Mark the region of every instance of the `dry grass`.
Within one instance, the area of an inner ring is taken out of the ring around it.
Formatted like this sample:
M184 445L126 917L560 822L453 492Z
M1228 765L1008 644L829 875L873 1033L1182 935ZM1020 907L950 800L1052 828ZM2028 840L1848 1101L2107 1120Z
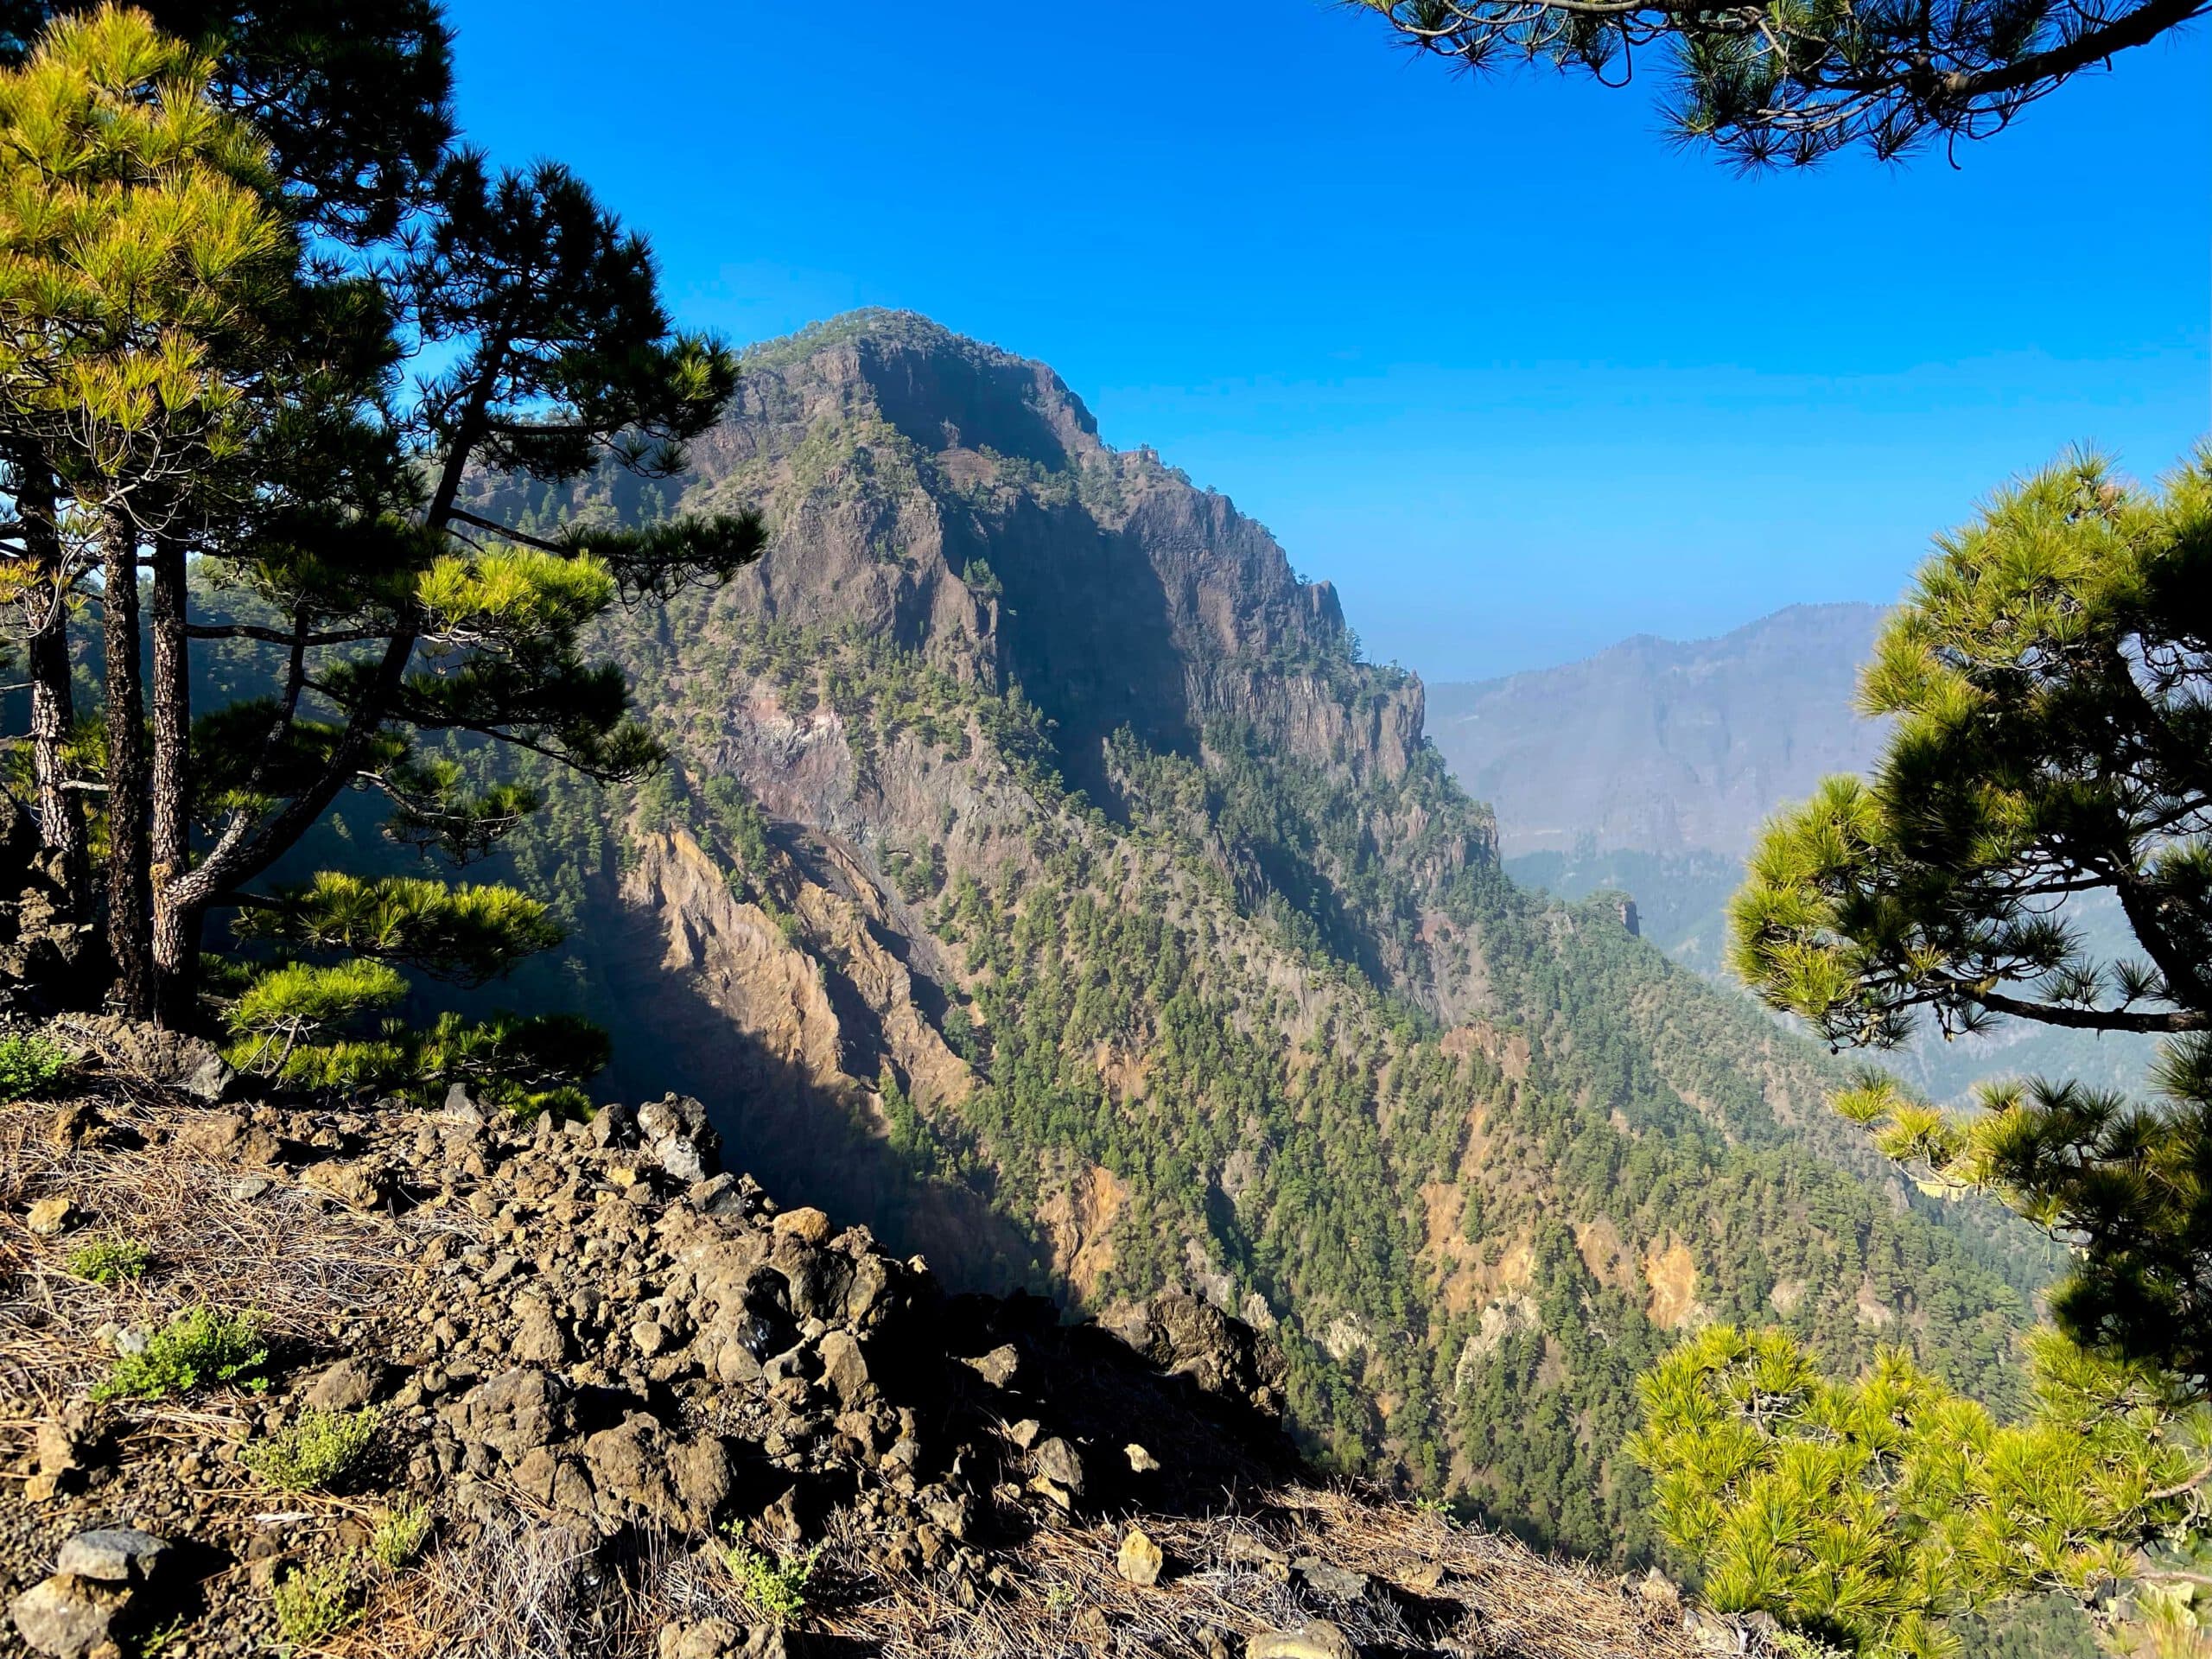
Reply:
M1474 1659L1681 1659L1700 1652L1679 1629L1679 1611L1624 1594L1619 1580L1554 1562L1496 1535L1453 1527L1411 1506L1324 1489L1289 1488L1273 1494L1265 1512L1193 1520L1136 1517L1169 1556L1169 1575L1149 1589L1124 1583L1114 1564L1126 1522L1047 1527L1003 1556L1014 1589L961 1601L931 1579L871 1571L877 1541L859 1531L833 1532L817 1581L823 1594L801 1626L840 1639L833 1650L908 1659L1095 1659L1101 1654L1200 1659L1241 1652L1246 1635L1328 1618L1370 1653L1459 1653ZM588 1535L519 1514L440 1553L371 1599L370 1618L332 1651L348 1659L650 1659L661 1625L721 1617L741 1625L757 1621L714 1553L653 1539L627 1558L611 1558ZM1307 1553L1369 1575L1377 1587L1351 1605L1310 1598L1275 1561Z
M1169 1558L1169 1574L1155 1587L1137 1587L1120 1579L1115 1563L1125 1522L1042 1530L1015 1553L1021 1592L965 1609L923 1580L877 1580L824 1621L829 1629L879 1648L887 1659L961 1655L966 1659L1040 1659L1109 1653L1205 1656L1224 1641L1236 1653L1249 1633L1326 1618L1361 1645L1380 1651L1455 1651L1487 1659L1662 1659L1699 1652L1679 1630L1679 1611L1663 1614L1623 1593L1620 1581L1539 1556L1507 1537L1452 1526L1412 1506L1333 1490L1295 1487L1272 1492L1265 1512L1196 1520L1136 1517ZM1270 1559L1308 1554L1370 1576L1378 1587L1354 1605L1311 1599Z
M165 1131L194 1110L116 1090L100 1103L104 1144L70 1145L52 1132L65 1107L28 1103L0 1107L0 1459L26 1452L34 1426L105 1376L115 1359L112 1327L158 1328L175 1313L201 1305L230 1313L256 1312L280 1351L350 1347L396 1316L398 1282L430 1234L474 1226L474 1219L422 1210L400 1217L347 1212L276 1170L262 1176L168 1143ZM125 1442L147 1436L202 1441L239 1433L236 1414L205 1402L130 1402L120 1409ZM134 1239L150 1248L154 1262L143 1277L95 1285L69 1274L65 1264L73 1249L97 1236ZM25 1211L35 1200L64 1195L83 1218L58 1237L35 1237L25 1226ZM236 1194L243 1179L267 1179L267 1188L248 1202Z

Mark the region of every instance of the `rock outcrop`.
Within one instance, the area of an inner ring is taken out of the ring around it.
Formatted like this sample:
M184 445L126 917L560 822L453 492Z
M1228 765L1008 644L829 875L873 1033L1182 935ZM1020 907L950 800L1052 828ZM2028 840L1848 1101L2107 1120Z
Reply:
M1152 1652L1209 1656L1324 1637L1370 1655L1471 1652L1476 1632L1519 1630L1515 1652L1550 1654L1544 1631L1618 1630L1619 1655L1688 1652L1678 1611L1657 1618L1613 1587L1409 1509L1307 1486L1278 1425L1283 1367L1268 1340L1200 1302L1170 1295L1134 1309L1118 1331L1067 1322L1047 1300L945 1294L929 1270L812 1208L780 1209L749 1177L720 1169L718 1141L696 1102L671 1097L569 1123L488 1116L457 1090L440 1112L318 1109L257 1099L220 1110L139 1084L127 1095L93 1088L68 1103L0 1105L0 1217L59 1198L73 1221L51 1239L13 1232L11 1272L43 1287L0 1306L0 1461L21 1484L0 1510L0 1586L16 1635L35 1653L86 1659L160 1638L163 1654L196 1659L346 1640L387 1652L486 1656L556 1649L621 1656L1078 1652L1128 1629ZM158 1355L192 1319L236 1322L226 1370L118 1371L118 1354ZM86 1245L135 1243L129 1270L95 1271Z

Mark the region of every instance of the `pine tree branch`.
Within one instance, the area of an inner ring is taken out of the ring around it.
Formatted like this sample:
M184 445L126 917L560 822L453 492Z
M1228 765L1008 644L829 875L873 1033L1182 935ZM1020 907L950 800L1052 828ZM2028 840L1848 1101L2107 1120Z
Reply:
M455 506L450 510L448 517L537 550L557 555L569 555L574 550L561 543L525 533Z
M2016 998L1995 991L1977 991L1961 986L1958 994L1992 1011L2045 1024L2075 1029L2151 1033L2176 1033L2212 1029L2212 1020L2202 1012L2187 1010L2158 1013L2075 1008Z
M1955 106L1999 94L2023 90L2044 80L2059 80L2125 49L2145 44L2164 32L2212 11L2212 0L2151 0L2116 21L2101 25L2046 51L2030 54L1999 68L1975 73L1955 72L1945 77L1942 103Z
M2145 1503L2157 1503L2183 1496L2212 1478L2212 1464L2195 1474L2171 1486L2153 1491L2145 1494Z
M296 634L252 624L191 624L188 629L188 636L194 639L245 639L289 647L295 644ZM386 629L369 627L307 634L298 641L309 649L385 638Z

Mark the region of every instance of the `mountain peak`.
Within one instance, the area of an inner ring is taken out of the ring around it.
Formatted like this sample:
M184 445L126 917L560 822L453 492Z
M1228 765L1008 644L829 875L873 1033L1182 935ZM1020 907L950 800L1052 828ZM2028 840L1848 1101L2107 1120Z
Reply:
M749 374L856 393L902 435L931 453L964 450L1004 456L1060 472L1108 455L1089 409L1050 366L957 333L918 312L869 308L847 312L747 352L743 363Z

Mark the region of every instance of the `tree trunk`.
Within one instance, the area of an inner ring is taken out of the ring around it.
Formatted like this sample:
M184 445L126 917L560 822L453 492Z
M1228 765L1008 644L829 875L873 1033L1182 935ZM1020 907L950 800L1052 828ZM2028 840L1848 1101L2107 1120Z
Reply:
M27 656L30 683L30 739L41 843L58 855L60 877L69 915L81 925L92 915L89 845L81 798L67 787L67 750L75 722L68 636L69 611L67 580L55 522L56 501L53 475L34 449L16 456L16 500L32 579Z
M190 860L191 783L189 654L186 555L177 538L164 534L155 540L150 622L153 645L150 857L156 1020L165 1027L189 1026L196 1010L201 912L176 903L171 890L188 872Z
M107 930L118 1011L130 1019L149 1020L154 1011L149 851L148 758L140 650L137 535L128 514L111 508L104 523L104 614L108 846L106 865Z

